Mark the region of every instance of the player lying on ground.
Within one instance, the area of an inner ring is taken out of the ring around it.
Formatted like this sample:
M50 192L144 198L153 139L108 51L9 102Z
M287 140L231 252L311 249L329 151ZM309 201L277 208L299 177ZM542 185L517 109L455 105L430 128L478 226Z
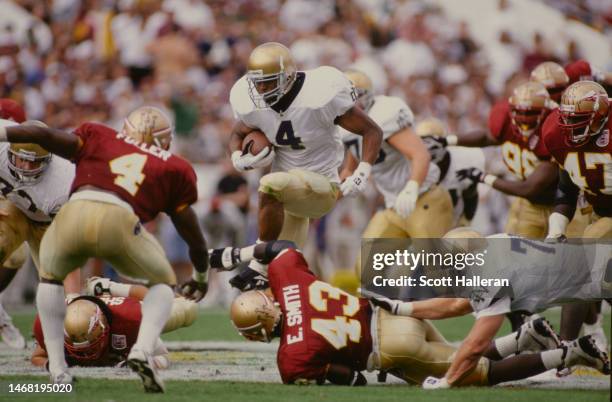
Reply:
M121 366L125 364L129 352L136 341L142 316L141 303L149 290L143 286L117 283L105 278L92 277L88 280L87 295L75 298L68 303L64 327L65 336L64 346L69 366ZM197 315L197 304L180 296L174 298L170 317L163 329L163 333L190 326L195 320ZM46 367L48 360L39 316L37 316L32 330L37 343L31 357L32 365ZM157 368L163 369L169 367L168 351L159 337L153 351L153 362Z
M512 311L527 311L532 313L554 306L558 301L584 298L590 296L595 297L595 287L590 287L590 282L601 287L606 265L611 256L601 253L589 267L591 276L586 287L566 286L568 282L575 282L576 276L567 275L569 271L564 269L564 264L573 267L579 266L571 256L579 254L573 250L564 253L565 249L556 249L546 243L516 238L520 243L508 242L509 248L506 261L494 264L506 264L504 271L511 280L511 296L500 295L501 288L495 286L485 287L473 292L471 298L434 298L426 300L407 302L390 299L362 289L362 294L367 297L375 304L395 315L426 319L442 319L464 315L472 312L476 313L476 322L461 345L452 363L442 378L429 378L423 386L429 388L446 388L463 384L463 379L477 369L483 356L489 357L491 342L503 323L504 315ZM574 361L574 364L583 364L597 369L605 374L610 374L610 363L606 352L599 348L591 334L569 342L563 342L562 347L534 357L518 356L524 360L531 359L529 365L521 366L520 372L531 376L550 369L569 369L566 359L570 350L578 354L580 361ZM509 350L514 350L516 341L512 336L504 336L494 341L497 351L502 358ZM465 228L459 228L450 232L444 237L471 238L481 237L479 233ZM537 281L524 270L525 265L531 268L542 278L568 276L558 281ZM524 273L526 280L521 281L519 276L512 275L513 272Z
M387 371L411 383L421 384L428 376L442 376L451 367L457 349L448 343L430 322L410 317L395 316L382 309L372 307L367 299L356 297L317 279L309 270L305 259L291 241L272 241L248 247L217 249L211 251L211 267L228 270L240 263L254 258L269 265L269 290L252 290L239 295L231 306L231 318L238 331L249 340L269 342L273 337L280 337L277 361L283 383L329 382L345 385L366 385L366 379L360 372L366 369ZM525 323L517 332L487 344L486 354L481 354L470 369L457 381L455 385L489 385L525 378L553 368L566 367L579 364L601 367L603 352L597 350L588 337L560 348L557 336L544 319ZM511 357L515 353L528 350L542 352Z
M0 128L0 141L17 143L30 142L40 145L51 152L76 163L76 175L72 185L70 200L63 206L46 232L41 243L40 268L41 282L38 287L36 299L49 358L49 369L53 383L71 383L72 379L64 354L64 333L63 326L66 310L64 290L60 283L66 276L90 257L97 257L108 261L124 276L143 280L150 288L142 304L143 317L136 342L127 359L128 366L141 377L145 390L149 392L164 392L163 382L157 373L151 358L156 342L170 315L176 277L159 242L141 225L153 219L161 212L168 214L180 235L188 245L190 257L194 267L194 276L182 289L184 295L197 300L203 298L207 288L208 257L206 243L191 205L197 201L196 175L189 163L168 151L172 138L173 124L162 110L145 105L128 114L120 133L99 123L84 123L71 133L51 128L25 125Z

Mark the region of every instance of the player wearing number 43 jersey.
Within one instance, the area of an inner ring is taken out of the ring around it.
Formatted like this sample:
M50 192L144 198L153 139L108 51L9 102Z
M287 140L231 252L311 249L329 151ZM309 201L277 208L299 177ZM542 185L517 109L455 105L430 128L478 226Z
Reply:
M367 299L356 297L317 279L310 271L304 258L292 242L278 240L243 248L216 249L211 252L211 267L226 270L254 257L269 265L269 291L256 290L243 293L234 300L231 307L231 320L242 335L249 340L267 342L276 337L281 338L277 354L277 364L283 382L289 384L330 382L343 385L366 385L362 370L384 370L410 383L422 384L431 376L441 377L452 364L457 349L446 341L430 322L410 317L400 317L371 306ZM477 359L475 367L454 385L490 385L526 377L547 370L542 364L542 358L556 367L581 363L586 359L578 350L579 346L560 348L558 339L544 319L534 323L525 324L518 332L507 336L502 348L491 343L489 358ZM520 351L540 351L553 348L556 360L539 355L508 357ZM565 359L557 358L561 353Z
M230 103L237 119L229 144L234 166L240 171L272 164L272 173L261 177L259 191L260 197L258 223L260 240L289 239L303 247L307 236L309 219L321 217L330 211L335 204L339 190L345 195L353 195L365 189L371 168L378 154L382 135L379 127L355 104L356 96L350 81L337 69L326 66L306 71L298 71L289 49L279 43L269 42L254 48L249 58L247 74L234 83L230 96ZM362 160L357 170L340 185L338 170L342 162L344 153L337 125L363 136L364 143ZM255 129L262 130L274 149L263 150L256 156L241 153L243 137ZM265 269L253 263L252 268L265 273Z
M185 295L198 299L206 292L208 256L204 239L191 205L197 200L196 177L190 163L168 152L174 127L168 117L158 108L144 106L128 114L120 133L100 124L85 123L71 133L45 127L21 126L0 128L0 141L37 143L53 153L76 163L76 174L71 191L71 198L61 209L46 233L41 244L40 269L41 283L38 288L37 303L49 359L49 371L54 382L71 382L72 378L68 371L63 352L65 304L63 288L58 286L67 274L92 256L108 260L122 275L143 281L151 287L141 306L143 316L137 340L128 357L127 363L142 379L146 391L163 392L163 384L151 362L154 345L170 314L176 278L162 248L153 236L144 229L141 223L151 220L160 212L167 213L190 249L190 256L194 265L194 277L183 289Z

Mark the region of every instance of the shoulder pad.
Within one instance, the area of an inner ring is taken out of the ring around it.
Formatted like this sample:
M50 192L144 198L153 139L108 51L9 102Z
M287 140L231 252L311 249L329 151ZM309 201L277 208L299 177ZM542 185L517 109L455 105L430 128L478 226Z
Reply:
M240 78L233 86L230 92L230 104L234 113L236 117L250 113L254 110L254 105L249 95L248 90L248 84L247 80L246 75Z

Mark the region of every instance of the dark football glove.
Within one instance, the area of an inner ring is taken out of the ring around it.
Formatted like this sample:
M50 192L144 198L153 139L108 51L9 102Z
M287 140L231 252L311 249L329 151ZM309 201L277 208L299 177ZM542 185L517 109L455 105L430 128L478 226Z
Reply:
M180 287L180 294L187 299L192 300L198 302L204 298L207 292L208 288L208 271L201 273L197 272L194 268L192 278Z
M485 173L478 168L473 167L471 168L461 169L456 172L456 176L459 180L463 180L467 179L474 183L480 183L484 181Z
M433 136L423 136L422 139L427 148L429 153L430 153L432 162L437 163L441 162L445 156L448 152L446 148L448 144L445 137Z
M245 291L257 289L264 289L268 287L268 279L260 273L252 269L247 267L240 273L232 278L231 278L229 282L231 286L236 288L243 292Z
M237 265L241 262L240 257L240 248L224 247L226 248L212 249L209 250L209 262L211 267L216 269L229 271L235 269Z

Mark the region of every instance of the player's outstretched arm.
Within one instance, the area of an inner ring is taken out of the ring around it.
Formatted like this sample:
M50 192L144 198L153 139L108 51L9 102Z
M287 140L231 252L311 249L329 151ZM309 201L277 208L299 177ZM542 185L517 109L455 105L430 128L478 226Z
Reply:
M559 168L559 179L555 196L555 205L553 213L549 217L549 230L546 239L558 239L564 236L567 226L574 215L580 190L572 181L567 171Z
M502 179L494 176L487 180L492 187L506 194L522 197L532 200L537 199L537 196L541 194L543 189L548 189L557 182L558 173L558 168L553 162L541 162L534 170L524 181L515 181Z
M382 308L390 312L395 315L406 316L422 319L441 319L460 316L467 314L473 311L468 298L435 298L419 301L407 302L391 299L365 289L361 289L361 295L369 299L373 304Z
M297 249L297 246L292 241L284 240L275 240L264 242L241 248L228 247L209 250L210 258L210 264L211 268L228 271L233 269L243 262L248 262L255 259L264 264L268 264L282 252L287 249Z
M503 323L504 317L503 313L498 315L486 316L478 318L470 332L459 348L452 363L445 376L446 382L451 386L459 381L475 367L482 356L489 346L495 335Z
M205 239L200 227L196 214L191 206L186 206L170 215L172 221L179 234L188 245L190 258L194 268L192 278L192 280L181 286L181 291L182 295L190 299L197 301L201 300L207 292L209 257Z
M499 145L501 143L489 135L486 131L470 131L472 132L464 133L460 136L456 136L456 142L452 143L453 141L452 136L448 136L448 144L469 147L482 147Z
M80 139L76 135L60 130L52 128L29 124L23 124L18 126L0 127L0 141L4 142L27 143L36 143L52 153L69 160L76 156L82 144Z

